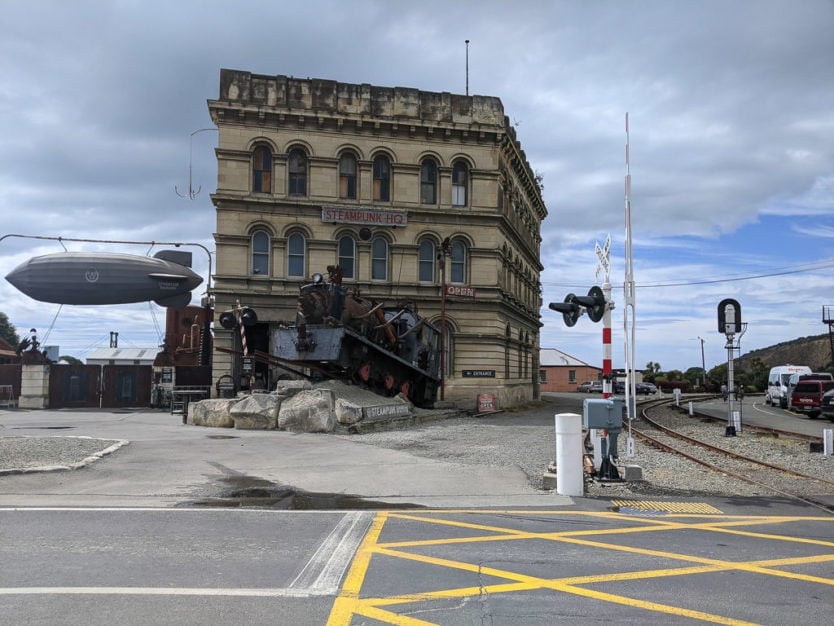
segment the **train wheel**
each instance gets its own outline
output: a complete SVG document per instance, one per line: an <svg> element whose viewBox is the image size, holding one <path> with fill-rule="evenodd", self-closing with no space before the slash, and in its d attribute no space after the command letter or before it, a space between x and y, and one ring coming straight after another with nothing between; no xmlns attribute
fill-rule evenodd
<svg viewBox="0 0 834 626"><path fill-rule="evenodd" d="M401 383L400 388L400 392L407 398L411 399L412 383L408 380Z"/></svg>

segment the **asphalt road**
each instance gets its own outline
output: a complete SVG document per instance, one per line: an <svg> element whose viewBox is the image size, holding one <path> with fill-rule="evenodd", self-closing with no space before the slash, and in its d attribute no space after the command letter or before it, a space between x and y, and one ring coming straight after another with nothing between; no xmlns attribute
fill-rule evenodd
<svg viewBox="0 0 834 626"><path fill-rule="evenodd" d="M724 623L826 623L834 610L834 517L774 500L723 499L721 503L694 501L610 501L565 497L531 490L524 473L416 457L405 450L387 450L325 435L207 429L182 425L179 417L157 412L10 411L0 413L0 436L84 435L131 442L112 454L78 470L0 476L0 608L4 623L95 624L405 624L537 624L612 622L622 624L715 622ZM512 426L540 426L549 434L555 412L577 412L583 397L571 394L554 405L488 417L491 423ZM322 510L241 507L308 506ZM351 499L346 494L360 494L372 501Z"/></svg>
<svg viewBox="0 0 834 626"><path fill-rule="evenodd" d="M743 425L745 423L821 437L824 429L834 428L834 423L823 417L812 419L806 415L767 405L763 396L747 396L741 401L734 401L734 411L739 411ZM710 401L697 403L697 410L714 415L720 419L728 419L728 404L719 397Z"/></svg>

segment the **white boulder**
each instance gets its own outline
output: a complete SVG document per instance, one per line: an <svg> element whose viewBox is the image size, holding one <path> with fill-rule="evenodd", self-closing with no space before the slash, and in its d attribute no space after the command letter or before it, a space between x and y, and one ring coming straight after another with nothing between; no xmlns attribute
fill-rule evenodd
<svg viewBox="0 0 834 626"><path fill-rule="evenodd" d="M238 400L230 409L229 413L234 422L234 427L238 429L259 430L271 430L277 427L278 414L283 400L283 396L271 393L255 393Z"/></svg>
<svg viewBox="0 0 834 626"><path fill-rule="evenodd" d="M291 397L284 400L281 404L278 416L278 428L295 432L320 433L331 432L335 429L335 418L333 412L333 397L331 391L324 389L317 389L313 390L303 390Z"/></svg>

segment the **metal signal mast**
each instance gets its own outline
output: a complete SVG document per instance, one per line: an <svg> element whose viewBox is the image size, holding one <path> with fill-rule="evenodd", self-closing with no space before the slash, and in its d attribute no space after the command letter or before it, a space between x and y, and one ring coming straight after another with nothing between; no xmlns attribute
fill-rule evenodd
<svg viewBox="0 0 834 626"><path fill-rule="evenodd" d="M635 287L633 273L632 229L631 224L631 185L629 143L629 132L628 111L625 115L625 131L626 135L625 154L626 173L624 182L625 202L625 267L623 320L624 318L624 352L627 380L625 393L626 397L626 411L628 423L627 456L631 457L634 453L634 445L631 433L632 422L634 415L635 383L635 324L636 314Z"/></svg>

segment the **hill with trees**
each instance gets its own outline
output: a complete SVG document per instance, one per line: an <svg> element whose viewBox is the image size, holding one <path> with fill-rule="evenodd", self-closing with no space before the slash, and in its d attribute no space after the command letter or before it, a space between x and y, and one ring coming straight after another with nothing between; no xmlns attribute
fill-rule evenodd
<svg viewBox="0 0 834 626"><path fill-rule="evenodd" d="M834 357L830 335L826 334L799 338L764 348L754 350L734 359L734 378L737 385L743 385L749 392L762 391L766 388L769 371L772 367L785 364L806 365L814 371L827 371L834 374ZM653 382L663 389L668 390L680 388L684 391L705 389L709 391L717 391L721 384L726 382L728 365L723 363L709 370L705 376L701 367L693 367L683 372L675 369L664 373L659 363L648 362L644 374L645 380Z"/></svg>

